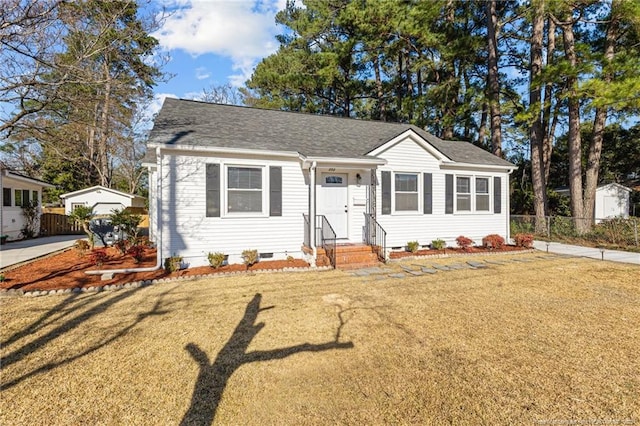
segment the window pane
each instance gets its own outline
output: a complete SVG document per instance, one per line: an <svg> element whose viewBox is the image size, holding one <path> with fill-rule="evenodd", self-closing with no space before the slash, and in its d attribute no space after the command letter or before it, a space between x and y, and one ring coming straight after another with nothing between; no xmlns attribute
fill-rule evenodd
<svg viewBox="0 0 640 426"><path fill-rule="evenodd" d="M457 194L457 210L460 211L470 211L471 209L471 196L468 194Z"/></svg>
<svg viewBox="0 0 640 426"><path fill-rule="evenodd" d="M228 188L233 189L262 189L262 169L257 168L228 167Z"/></svg>
<svg viewBox="0 0 640 426"><path fill-rule="evenodd" d="M27 206L30 202L30 191L28 190L23 190L23 197L22 195L23 202L23 206Z"/></svg>
<svg viewBox="0 0 640 426"><path fill-rule="evenodd" d="M20 190L15 190L15 206L22 206L22 191Z"/></svg>
<svg viewBox="0 0 640 426"><path fill-rule="evenodd" d="M418 211L418 193L396 193L396 211Z"/></svg>
<svg viewBox="0 0 640 426"><path fill-rule="evenodd" d="M32 202L35 204L37 204L38 200L38 192L36 191L32 191Z"/></svg>
<svg viewBox="0 0 640 426"><path fill-rule="evenodd" d="M343 178L340 176L326 176L325 179L325 183L330 184L342 184L343 182Z"/></svg>
<svg viewBox="0 0 640 426"><path fill-rule="evenodd" d="M262 212L262 191L244 190L228 190L228 213L241 212Z"/></svg>
<svg viewBox="0 0 640 426"><path fill-rule="evenodd" d="M11 204L12 199L11 194L11 189L9 188L3 188L3 206L5 206L9 207L13 204Z"/></svg>
<svg viewBox="0 0 640 426"><path fill-rule="evenodd" d="M487 194L477 194L476 197L476 210L481 211L489 211L489 195Z"/></svg>
<svg viewBox="0 0 640 426"><path fill-rule="evenodd" d="M489 182L488 178L476 178L476 193L487 194L489 193Z"/></svg>
<svg viewBox="0 0 640 426"><path fill-rule="evenodd" d="M417 175L413 174L395 174L395 190L405 192L417 192Z"/></svg>
<svg viewBox="0 0 640 426"><path fill-rule="evenodd" d="M470 193L470 178L468 177L457 177L456 182L456 192L459 193Z"/></svg>

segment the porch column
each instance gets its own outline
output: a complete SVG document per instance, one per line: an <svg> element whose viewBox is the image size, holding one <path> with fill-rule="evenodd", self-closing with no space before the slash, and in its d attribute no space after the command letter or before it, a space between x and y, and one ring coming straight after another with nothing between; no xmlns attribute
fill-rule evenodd
<svg viewBox="0 0 640 426"><path fill-rule="evenodd" d="M316 239L316 172L317 162L313 161L309 169L309 186L310 184L309 193L309 234L309 242L313 252L313 259L317 258Z"/></svg>

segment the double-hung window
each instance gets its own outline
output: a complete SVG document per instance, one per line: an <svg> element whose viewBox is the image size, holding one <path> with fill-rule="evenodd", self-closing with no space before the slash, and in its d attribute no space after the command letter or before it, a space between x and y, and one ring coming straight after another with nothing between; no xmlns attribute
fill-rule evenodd
<svg viewBox="0 0 640 426"><path fill-rule="evenodd" d="M11 188L3 188L3 206L7 207L11 207L12 205L12 193Z"/></svg>
<svg viewBox="0 0 640 426"><path fill-rule="evenodd" d="M263 213L263 181L262 176L263 170L259 167L242 167L228 166L227 171L227 213Z"/></svg>
<svg viewBox="0 0 640 426"><path fill-rule="evenodd" d="M466 176L457 176L456 179L456 211L471 211L471 178Z"/></svg>
<svg viewBox="0 0 640 426"><path fill-rule="evenodd" d="M485 177L476 177L475 182L476 206L476 211L489 211L490 209L489 181L489 178Z"/></svg>
<svg viewBox="0 0 640 426"><path fill-rule="evenodd" d="M419 207L418 178L418 174L412 173L395 173L395 211L410 211L417 212Z"/></svg>

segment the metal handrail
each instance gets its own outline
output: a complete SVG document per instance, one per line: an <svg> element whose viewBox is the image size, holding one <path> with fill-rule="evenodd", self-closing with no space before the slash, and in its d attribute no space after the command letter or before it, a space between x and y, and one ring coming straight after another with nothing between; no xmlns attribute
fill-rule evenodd
<svg viewBox="0 0 640 426"><path fill-rule="evenodd" d="M317 218L320 222L320 239L322 247L325 251L326 256L328 257L331 265L334 269L336 266L336 234L333 228L327 219L325 215L318 215Z"/></svg>
<svg viewBox="0 0 640 426"><path fill-rule="evenodd" d="M364 229L365 233L364 238L366 243L374 248L378 257L381 262L386 262L386 232L371 213L364 213L365 217L365 225Z"/></svg>

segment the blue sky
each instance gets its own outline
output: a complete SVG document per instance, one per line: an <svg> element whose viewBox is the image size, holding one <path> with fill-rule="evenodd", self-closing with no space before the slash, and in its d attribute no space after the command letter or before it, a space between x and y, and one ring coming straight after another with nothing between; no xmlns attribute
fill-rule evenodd
<svg viewBox="0 0 640 426"><path fill-rule="evenodd" d="M171 13L164 21L161 29L152 35L159 40L162 51L169 54L170 59L163 71L175 75L168 82L158 84L154 90L157 102L154 109L159 107L164 97L193 98L205 88L229 83L235 86L241 86L250 76L255 65L263 58L276 51L278 46L275 36L283 30L275 24L275 14L285 6L287 0L160 0L154 6L163 6Z"/></svg>

